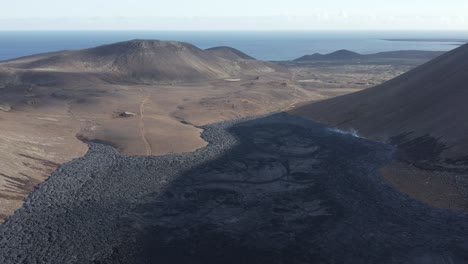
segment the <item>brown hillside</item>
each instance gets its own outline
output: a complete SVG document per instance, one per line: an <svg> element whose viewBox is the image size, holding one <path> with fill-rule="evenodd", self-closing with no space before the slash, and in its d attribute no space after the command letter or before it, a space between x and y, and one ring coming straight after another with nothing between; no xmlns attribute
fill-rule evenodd
<svg viewBox="0 0 468 264"><path fill-rule="evenodd" d="M399 135L399 141L419 138L425 142L432 142L432 154L446 158L461 158L468 155L468 124L467 120L468 106L468 45L464 45L394 79L373 88L331 99L303 106L291 112L300 115L344 129L355 129L364 136L380 140L386 140Z"/></svg>
<svg viewBox="0 0 468 264"><path fill-rule="evenodd" d="M216 56L231 60L254 60L256 59L236 49L229 47L221 46L223 47L215 47L207 49L205 50Z"/></svg>
<svg viewBox="0 0 468 264"><path fill-rule="evenodd" d="M167 82L196 81L210 79L220 79L240 76L246 74L254 74L258 72L273 72L279 68L267 63L260 62L250 63L241 63L230 58L234 53L231 48L226 56L225 50L215 52L202 50L191 44L180 42L152 40L132 40L93 48L75 51L64 51L28 57L8 62L8 66L25 70L50 71L103 74L109 77L134 82Z"/></svg>

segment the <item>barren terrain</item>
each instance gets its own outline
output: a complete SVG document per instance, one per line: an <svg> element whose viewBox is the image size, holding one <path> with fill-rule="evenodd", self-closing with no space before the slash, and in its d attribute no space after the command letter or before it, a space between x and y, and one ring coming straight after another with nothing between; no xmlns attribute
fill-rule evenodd
<svg viewBox="0 0 468 264"><path fill-rule="evenodd" d="M464 211L433 208L418 199L442 208L467 209L468 186L466 157L462 156L466 133L463 121L465 91L466 47L448 53L416 69L425 59L371 59L364 62L338 60L276 63L258 61L239 51L226 47L203 50L186 43L136 40L91 49L38 55L0 63L0 209L0 217L8 220L0 226L0 263L94 263L389 263L466 263L468 250L467 215ZM366 136L386 142L373 141L302 118L322 121L343 129L357 129ZM259 114L284 110L291 113Z"/></svg>
<svg viewBox="0 0 468 264"><path fill-rule="evenodd" d="M128 263L312 263L445 263L464 264L468 256L468 228L467 215L456 211L436 209L410 198L387 185L379 174L379 168L391 159L394 147L344 134L307 120L281 113L275 115L245 120L232 121L205 126L202 136L210 145L195 152L154 157L121 155L112 147L92 143L86 156L61 166L40 188L33 192L23 207L0 228L0 263L14 263Z"/></svg>
<svg viewBox="0 0 468 264"><path fill-rule="evenodd" d="M0 145L0 219L5 219L21 206L23 200L36 185L45 180L58 165L84 155L87 149L86 141L106 143L115 147L122 153L128 155L159 155L194 151L208 144L200 137L200 126L223 120L246 116L250 116L293 108L304 102L317 101L359 90L381 83L402 73L423 61L375 63L360 65L342 63L326 64L301 64L286 62L279 65L268 62L257 61L239 51L225 47L211 49L204 51L186 43L135 40L79 51L67 51L38 55L0 63L0 120L1 124Z"/></svg>

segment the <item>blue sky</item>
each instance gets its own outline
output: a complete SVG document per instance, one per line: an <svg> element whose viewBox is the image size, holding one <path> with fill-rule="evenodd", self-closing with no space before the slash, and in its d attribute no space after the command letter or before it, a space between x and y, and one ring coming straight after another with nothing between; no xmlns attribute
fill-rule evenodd
<svg viewBox="0 0 468 264"><path fill-rule="evenodd" d="M209 0L84 0L77 1L60 0L1 0L0 21L0 30L35 29L106 29L177 30L371 30L375 29L398 30L468 30L468 0L452 0L448 1L432 0L314 0L237 0L233 1Z"/></svg>

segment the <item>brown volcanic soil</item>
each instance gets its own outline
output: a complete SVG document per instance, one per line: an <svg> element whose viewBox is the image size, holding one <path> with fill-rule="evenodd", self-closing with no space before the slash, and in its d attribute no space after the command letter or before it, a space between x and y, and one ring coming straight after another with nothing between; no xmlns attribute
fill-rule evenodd
<svg viewBox="0 0 468 264"><path fill-rule="evenodd" d="M222 46L224 47L217 47L206 49L206 51L207 51L219 57L220 57L231 60L254 60L256 59L238 50L228 47Z"/></svg>
<svg viewBox="0 0 468 264"><path fill-rule="evenodd" d="M221 57L219 52L205 51L187 43L137 40L82 50L58 52L27 57L0 63L0 119L2 130L0 137L0 218L4 219L23 203L23 198L27 196L34 186L47 178L58 165L85 154L88 146L79 140L104 142L117 147L122 153L130 155L158 155L181 152L188 152L203 147L207 144L200 136L202 130L196 126L241 116L255 115L283 109L294 103L318 98L317 93L298 88L291 84L283 85L290 77L288 70L275 64L232 56L242 53L229 48L228 59Z"/></svg>
<svg viewBox="0 0 468 264"><path fill-rule="evenodd" d="M113 80L155 83L168 82L174 82L203 80L217 78L228 78L234 75L241 75L245 73L245 69L249 70L249 74L276 71L265 63L255 63L255 67L249 67L230 58L226 59L210 52L202 50L190 44L181 42L149 40L134 40L77 51L52 53L52 54L29 57L21 60L17 60L9 63L11 66L22 69L30 69L46 71L105 74Z"/></svg>
<svg viewBox="0 0 468 264"><path fill-rule="evenodd" d="M254 60L237 50L225 47L202 50L188 43L135 40L76 51L65 51L32 56L0 63L0 120L2 131L0 137L0 220L12 214L36 184L44 181L57 165L86 154L87 146L81 140L103 142L114 146L126 155L158 155L193 151L208 144L200 137L201 125L243 116L249 116L288 109L306 101L316 101L362 89L393 77L408 69L406 64L403 68L383 65L351 65L282 67L272 63Z"/></svg>
<svg viewBox="0 0 468 264"><path fill-rule="evenodd" d="M468 45L464 45L396 78L374 88L303 106L290 112L347 130L354 129L363 136L392 143L399 146L395 158L419 169L419 175L429 172L438 174L442 173L448 185L444 187L437 183L437 175L432 174L431 179L418 182L426 182L430 185L434 184L437 188L422 188L423 184L418 184L410 177L401 177L401 175L410 174L407 169L393 171L390 182L414 196L437 206L448 207L466 208L468 203L466 187L462 192L458 201L435 202L428 194L436 189L447 194L451 193L454 185L461 187L456 178L468 173L467 164L468 150L468 124L466 120L468 91L467 87L468 79Z"/></svg>

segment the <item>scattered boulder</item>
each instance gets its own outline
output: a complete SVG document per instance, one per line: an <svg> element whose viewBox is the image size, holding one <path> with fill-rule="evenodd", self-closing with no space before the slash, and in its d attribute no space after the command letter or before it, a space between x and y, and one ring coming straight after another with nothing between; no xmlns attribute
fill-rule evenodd
<svg viewBox="0 0 468 264"><path fill-rule="evenodd" d="M122 112L118 115L121 117L127 118L130 117L136 116L137 114L132 112L126 111L124 112Z"/></svg>
<svg viewBox="0 0 468 264"><path fill-rule="evenodd" d="M4 103L0 103L0 111L8 112L11 111L11 105Z"/></svg>

